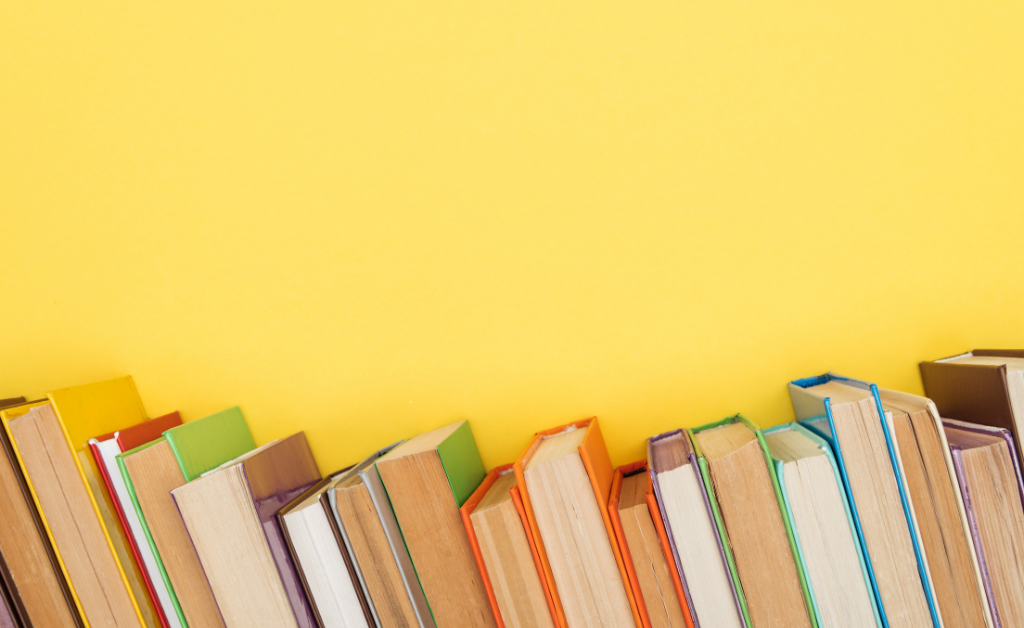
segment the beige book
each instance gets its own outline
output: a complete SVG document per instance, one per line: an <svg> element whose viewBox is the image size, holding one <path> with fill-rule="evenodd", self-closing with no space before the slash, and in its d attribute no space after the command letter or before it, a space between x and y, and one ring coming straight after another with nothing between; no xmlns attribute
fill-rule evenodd
<svg viewBox="0 0 1024 628"><path fill-rule="evenodd" d="M451 483L438 449L452 442L450 438L459 439L459 429L468 431L468 424L463 421L422 434L399 445L375 464L385 486L427 600L438 628L455 628L468 627L493 628L497 626L470 544ZM458 461L467 455L463 450L453 456ZM454 478L460 485L465 478ZM467 447L464 440L457 447Z"/></svg>
<svg viewBox="0 0 1024 628"><path fill-rule="evenodd" d="M417 628L419 624L385 531L368 489L359 475L353 473L335 487L336 511L342 522L356 562L358 566L376 614L382 628Z"/></svg>
<svg viewBox="0 0 1024 628"><path fill-rule="evenodd" d="M634 626L634 618L600 510L608 504L598 504L592 485L578 450L588 430L575 429L543 438L524 468L524 475L534 513L569 628L595 627L622 628Z"/></svg>
<svg viewBox="0 0 1024 628"><path fill-rule="evenodd" d="M840 448L869 557L881 597L881 602L890 625L911 628L929 628L933 626L914 550L911 534L903 508L878 409L871 391L833 381L801 389L816 399L830 398L833 418Z"/></svg>
<svg viewBox="0 0 1024 628"><path fill-rule="evenodd" d="M719 505L753 628L772 628L779 626L807 628L811 626L796 566L763 450L754 432L741 423L733 423L695 433L696 444L707 461L712 482Z"/></svg>
<svg viewBox="0 0 1024 628"><path fill-rule="evenodd" d="M878 389L884 412L891 413L893 430L898 445L909 496L913 505L934 589L934 593L945 628L983 628L992 624L974 550L971 543L958 482L952 466L945 437L936 408L927 398L891 390Z"/></svg>
<svg viewBox="0 0 1024 628"><path fill-rule="evenodd" d="M1020 471L1013 458L1010 442L996 434L982 433L970 425L947 422L945 430L962 470L963 490L968 499L974 518L975 542L979 544L981 557L986 571L997 624L1006 628L1024 625L1024 505L1021 498Z"/></svg>
<svg viewBox="0 0 1024 628"><path fill-rule="evenodd" d="M516 477L510 468L491 486L470 517L504 624L507 628L555 628L522 520L512 498L511 489L516 483Z"/></svg>
<svg viewBox="0 0 1024 628"><path fill-rule="evenodd" d="M793 429L768 432L765 437L772 457L783 462L779 479L785 489L786 499L792 514L794 533L800 545L809 584L813 592L819 612L819 625L823 628L856 628L876 625L872 596L858 553L856 536L849 520L843 498L843 491L830 460L813 440Z"/></svg>
<svg viewBox="0 0 1024 628"><path fill-rule="evenodd" d="M142 625L139 616L97 514L61 425L50 404L34 408L26 414L9 422L11 437L17 447L58 553L87 622L93 627L136 628Z"/></svg>
<svg viewBox="0 0 1024 628"><path fill-rule="evenodd" d="M646 467L622 479L618 505L618 515L647 613L651 628L684 628L686 624L681 604L673 583L669 565L655 527L646 497L649 480Z"/></svg>
<svg viewBox="0 0 1024 628"><path fill-rule="evenodd" d="M224 624L196 552L170 491L187 483L170 446L164 439L159 442L122 458L132 483L141 510L185 618L190 628L222 628Z"/></svg>

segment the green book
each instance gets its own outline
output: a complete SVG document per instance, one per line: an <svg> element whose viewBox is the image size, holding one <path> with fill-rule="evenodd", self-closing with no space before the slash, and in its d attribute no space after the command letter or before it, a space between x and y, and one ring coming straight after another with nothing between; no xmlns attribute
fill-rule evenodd
<svg viewBox="0 0 1024 628"><path fill-rule="evenodd" d="M812 628L818 628L818 619L808 586L803 562L800 557L788 512L786 508L777 474L763 433L756 424L738 414L737 415L688 430L693 447L712 508L716 524L728 562L747 626L752 626L746 596L742 588L728 535L715 491L709 464L701 448L699 440L696 436L702 432L736 423L742 424L754 434L762 452L769 475L795 566L805 606Z"/></svg>
<svg viewBox="0 0 1024 628"><path fill-rule="evenodd" d="M160 574L166 587L177 618L183 627L188 628L188 624L182 610L173 586L168 576L162 559L153 538L145 517L139 503L133 482L127 470L124 458L153 446L158 443L164 441L164 436L160 438L125 452L116 456L117 463L125 483L134 509L138 517L147 542L152 552Z"/></svg>
<svg viewBox="0 0 1024 628"><path fill-rule="evenodd" d="M189 482L209 471L254 449L255 444L240 409L236 406L198 420L189 422L169 430L164 435L178 461L185 479Z"/></svg>
<svg viewBox="0 0 1024 628"><path fill-rule="evenodd" d="M478 575L478 568L464 527L452 524L461 520L459 510L485 478L484 467L468 421L462 421L420 435L403 443L381 458L375 464L394 511L396 519L437 627L464 626L491 628L496 626L486 592Z"/></svg>

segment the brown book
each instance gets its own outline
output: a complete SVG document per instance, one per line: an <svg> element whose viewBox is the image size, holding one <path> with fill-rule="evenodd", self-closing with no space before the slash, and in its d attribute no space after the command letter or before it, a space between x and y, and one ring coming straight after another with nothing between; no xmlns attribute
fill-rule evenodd
<svg viewBox="0 0 1024 628"><path fill-rule="evenodd" d="M288 628L316 626L316 621L288 550L275 515L280 509L322 479L304 434L300 432L245 454L171 492L177 505L228 628Z"/></svg>
<svg viewBox="0 0 1024 628"><path fill-rule="evenodd" d="M41 627L72 628L80 623L77 611L32 499L6 431L0 429L0 543L0 575L8 596L12 615L26 628ZM0 409L23 403L24 398L0 400Z"/></svg>
<svg viewBox="0 0 1024 628"><path fill-rule="evenodd" d="M378 461L376 465L391 501L397 519L438 628L497 627L458 509L484 478L483 466L467 421L462 421L418 436L400 445Z"/></svg>
<svg viewBox="0 0 1024 628"><path fill-rule="evenodd" d="M400 564L394 553L396 550L405 553L403 557L410 573L408 583L422 608L423 626L434 626L419 583L409 561L408 553L399 533L395 529L395 547L390 543L384 522L378 512L365 478L373 479L377 472L373 466L364 463L356 466L357 473L350 474L327 493L328 500L334 504L335 528L345 537L367 598L372 602L373 610L382 628L417 628L420 624L412 596L406 588ZM386 495L382 495L383 507L389 508Z"/></svg>
<svg viewBox="0 0 1024 628"><path fill-rule="evenodd" d="M754 432L741 422L736 422L694 432L694 442L707 462L711 479L734 557L738 576L746 599L752 628L762 628L778 626L810 628L811 624L802 591L799 576L772 481L765 453Z"/></svg>
<svg viewBox="0 0 1024 628"><path fill-rule="evenodd" d="M71 586L89 625L123 628L141 626L142 622L104 530L62 426L50 403L34 408L24 415L8 421L11 437L18 450L61 561L65 568Z"/></svg>
<svg viewBox="0 0 1024 628"><path fill-rule="evenodd" d="M1024 458L1021 437L1024 433L1024 366L1024 350L975 350L958 356L920 363L921 376L926 396L934 402L940 415L945 418L1010 430L1016 445L1018 458Z"/></svg>
<svg viewBox="0 0 1024 628"><path fill-rule="evenodd" d="M222 628L224 624L198 557L170 492L187 483L169 443L162 439L149 446L124 453L121 460L133 486L138 504L185 618L191 628Z"/></svg>
<svg viewBox="0 0 1024 628"><path fill-rule="evenodd" d="M977 564L959 497L959 484L953 469L940 419L934 405L925 397L883 389L878 389L884 411L891 413L893 429L898 445L909 495L913 505L934 589L934 593L945 628L986 628L986 609L980 580L977 576Z"/></svg>

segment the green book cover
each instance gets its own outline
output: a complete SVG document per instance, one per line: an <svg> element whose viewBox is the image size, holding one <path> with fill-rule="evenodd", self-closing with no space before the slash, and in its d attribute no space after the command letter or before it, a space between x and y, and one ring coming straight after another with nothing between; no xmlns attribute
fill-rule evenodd
<svg viewBox="0 0 1024 628"><path fill-rule="evenodd" d="M793 556L799 581L810 621L813 628L818 628L818 619L808 585L803 562L800 557L788 512L784 501L780 484L763 432L756 424L738 414L731 417L688 430L701 471L704 482L714 513L717 527L725 548L729 564L747 625L751 625L745 597L739 582L735 565L711 480L709 466L700 448L695 435L703 431L738 422L743 424L754 433L761 448L773 487L791 552Z"/></svg>
<svg viewBox="0 0 1024 628"><path fill-rule="evenodd" d="M185 628L189 627L181 608L172 584L166 571L163 561L151 534L148 524L139 503L131 477L127 470L124 458L148 448L164 440L164 436L155 440L118 455L116 460L131 499L132 504L140 522L147 542L152 552L162 579L165 584L176 615L180 623Z"/></svg>
<svg viewBox="0 0 1024 628"><path fill-rule="evenodd" d="M480 485L487 475L468 421L463 421L461 425L447 438L438 445L437 450L457 503L460 508Z"/></svg>
<svg viewBox="0 0 1024 628"><path fill-rule="evenodd" d="M178 462L187 483L207 472L254 449L255 445L240 409L236 406L198 420L185 423L167 431L164 435Z"/></svg>

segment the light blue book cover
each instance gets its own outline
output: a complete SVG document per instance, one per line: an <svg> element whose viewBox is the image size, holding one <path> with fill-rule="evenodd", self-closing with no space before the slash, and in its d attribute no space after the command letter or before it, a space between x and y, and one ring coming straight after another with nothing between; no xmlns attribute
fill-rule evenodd
<svg viewBox="0 0 1024 628"><path fill-rule="evenodd" d="M805 389L832 381L870 392L878 415L898 490L903 511L906 519L922 585L934 628L943 628L922 551L920 534L910 508L906 484L894 445L895 439L887 422L876 385L830 373L818 376L795 380L788 385L796 417L798 421L823 437L832 448L844 487L849 497L850 510L861 546L882 624L886 628L900 628L889 623L873 569L850 483L841 447L838 440L830 398L820 398Z"/></svg>
<svg viewBox="0 0 1024 628"><path fill-rule="evenodd" d="M881 627L882 623L867 566L863 549L859 541L857 530L851 511L850 504L832 449L826 440L814 432L795 422L777 426L763 431L766 438L772 434L788 430L795 431L813 442L824 454L832 468L836 485L842 501L860 565L862 576L865 581L877 627ZM806 572L807 568L800 537L798 533L789 495L784 478L784 461L773 456L773 460L785 504L786 513L793 525L793 532L798 554ZM820 623L821 615L810 574L808 572L807 583L812 604Z"/></svg>

